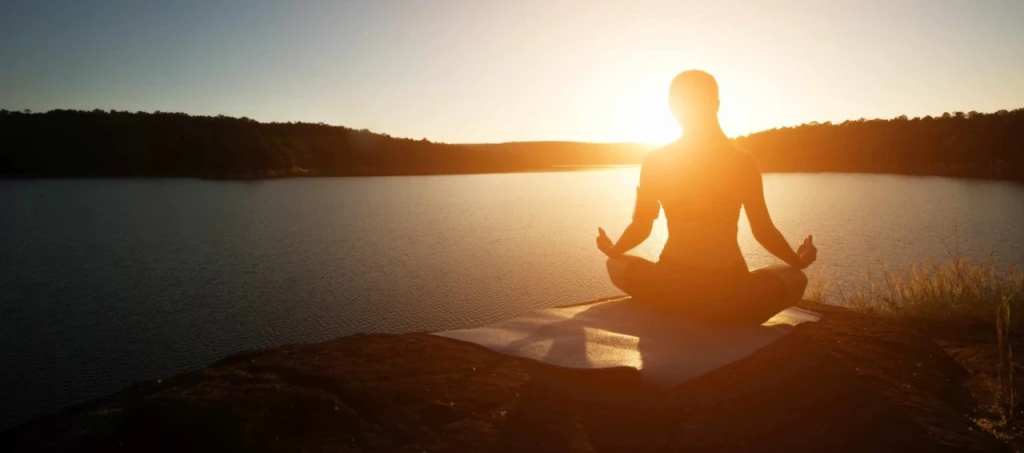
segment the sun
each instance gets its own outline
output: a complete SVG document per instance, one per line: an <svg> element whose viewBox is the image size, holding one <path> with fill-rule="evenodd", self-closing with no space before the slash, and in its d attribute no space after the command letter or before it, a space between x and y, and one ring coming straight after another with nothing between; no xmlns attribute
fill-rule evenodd
<svg viewBox="0 0 1024 453"><path fill-rule="evenodd" d="M631 137L631 141L653 144L666 144L678 138L681 132L679 126L675 120L667 110L663 111L638 112L630 118L627 135Z"/></svg>
<svg viewBox="0 0 1024 453"><path fill-rule="evenodd" d="M602 135L613 135L619 141L639 142L657 145L666 144L679 138L682 132L677 121L670 111L668 95L668 86L671 79L664 75L676 73L670 70L665 70L645 72L636 70L627 75L620 75L608 89L610 102L605 104L604 108L612 109L608 118L611 122L611 127L602 131ZM734 97L723 96L718 114L719 122L726 135L732 137L748 132L750 116L746 104L734 102Z"/></svg>
<svg viewBox="0 0 1024 453"><path fill-rule="evenodd" d="M678 138L681 132L678 124L670 112L667 100L663 96L657 96L652 93L635 93L621 101L618 107L619 127L619 135L627 141L655 144L666 144Z"/></svg>
<svg viewBox="0 0 1024 453"><path fill-rule="evenodd" d="M680 127L670 111L666 99L647 99L642 101L627 103L622 110L620 135L629 141L659 145L668 143L680 137L681 133ZM736 127L741 116L732 111L720 110L719 115L719 121L724 131L730 136L736 135Z"/></svg>
<svg viewBox="0 0 1024 453"><path fill-rule="evenodd" d="M655 65L629 66L610 71L590 83L591 94L600 92L602 96L591 96L595 101L591 107L601 111L602 126L590 125L593 135L611 141L646 143L654 145L667 144L679 138L682 133L678 123L669 108L669 84L678 70L659 63ZM731 137L746 133L750 117L747 104L734 102L737 95L730 96L722 96L718 118L724 132ZM731 82L730 87L739 83L726 77Z"/></svg>

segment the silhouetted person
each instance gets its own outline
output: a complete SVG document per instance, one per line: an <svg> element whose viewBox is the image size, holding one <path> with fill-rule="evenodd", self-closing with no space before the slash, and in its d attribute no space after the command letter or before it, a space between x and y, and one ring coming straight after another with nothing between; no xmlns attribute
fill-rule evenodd
<svg viewBox="0 0 1024 453"><path fill-rule="evenodd" d="M802 270L815 261L817 252L809 235L795 252L772 222L765 203L760 170L752 156L732 146L720 127L718 120L719 99L717 83L711 75L702 71L686 71L675 77L670 88L670 106L683 131L682 138L649 154L642 166L632 221L615 244L600 227L597 247L608 256L607 267L613 283L639 301L652 302L680 312L721 321L758 324L799 301L808 282ZM771 253L786 263L749 271L737 241L737 227L741 205L745 209L755 239ZM648 238L661 208L665 211L669 236L657 263L625 254Z"/></svg>

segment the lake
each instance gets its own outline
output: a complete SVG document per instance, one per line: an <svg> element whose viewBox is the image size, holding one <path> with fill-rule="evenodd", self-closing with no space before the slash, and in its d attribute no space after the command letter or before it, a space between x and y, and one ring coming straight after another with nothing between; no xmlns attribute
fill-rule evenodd
<svg viewBox="0 0 1024 453"><path fill-rule="evenodd" d="M111 393L129 384L194 368L241 350L325 339L358 332L401 332L452 329L492 323L539 308L618 295L604 274L603 258L593 244L599 225L616 238L631 218L637 167L577 172L415 177L319 178L239 182L181 179L0 181L0 429L70 403ZM1024 186L1010 183L883 175L809 174L766 174L766 199L776 223L792 244L813 233L820 259L808 272L847 286L880 260L895 268L915 259L943 259L957 234L962 254L983 259L995 251L1003 262L1024 263ZM740 219L740 241L751 268L775 262L753 239L744 216ZM662 217L652 237L635 253L654 259L667 237Z"/></svg>

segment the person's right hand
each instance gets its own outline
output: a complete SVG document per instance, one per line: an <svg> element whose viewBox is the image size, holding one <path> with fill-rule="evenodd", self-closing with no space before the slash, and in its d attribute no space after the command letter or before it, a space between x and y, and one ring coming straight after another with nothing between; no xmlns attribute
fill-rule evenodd
<svg viewBox="0 0 1024 453"><path fill-rule="evenodd" d="M613 250L614 244L603 229L599 227L598 232L600 233L596 239L596 243L599 250L609 257L613 257Z"/></svg>
<svg viewBox="0 0 1024 453"><path fill-rule="evenodd" d="M801 270L811 265L817 259L817 250L813 243L813 236L809 235L798 248L796 252L801 262Z"/></svg>

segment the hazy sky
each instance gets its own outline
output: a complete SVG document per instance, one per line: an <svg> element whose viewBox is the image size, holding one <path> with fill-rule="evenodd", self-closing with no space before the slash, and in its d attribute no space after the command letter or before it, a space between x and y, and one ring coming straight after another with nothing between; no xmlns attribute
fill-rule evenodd
<svg viewBox="0 0 1024 453"><path fill-rule="evenodd" d="M165 111L246 116L259 120L323 122L451 143L526 140L634 141L665 142L678 133L666 105L668 83L681 69L702 68L716 76L721 84L723 126L730 135L804 122L934 114L946 111L991 111L1024 107L1024 0L734 1L663 0L657 1L514 1L510 0L318 2L308 1L3 1L0 8L0 108L46 110L57 108Z"/></svg>

